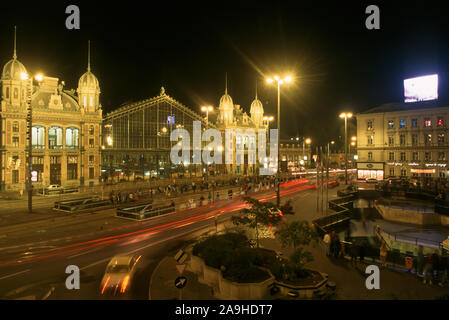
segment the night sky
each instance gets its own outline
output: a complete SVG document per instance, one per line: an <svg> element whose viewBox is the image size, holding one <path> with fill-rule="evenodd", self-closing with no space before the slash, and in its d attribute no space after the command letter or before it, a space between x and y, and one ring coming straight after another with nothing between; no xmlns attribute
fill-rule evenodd
<svg viewBox="0 0 449 320"><path fill-rule="evenodd" d="M0 59L3 66L11 58L13 51L13 26L17 25L18 38L17 57L31 73L39 72L65 80L67 89L76 88L78 80L87 67L87 40L91 40L91 70L99 79L102 93L100 98L105 113L113 110L123 103L156 96L163 85L169 95L196 111L204 104L211 104L218 108L218 100L224 92L225 73L228 72L228 90L235 104L239 104L248 112L255 93L256 80L260 98L268 115L276 115L276 89L265 84L263 80L266 75L292 73L295 77L294 84L282 88L281 117L283 137L310 135L314 142L325 143L341 135L343 123L337 116L342 111L360 112L384 103L403 101L403 78L438 72L440 78L439 93L442 100L448 99L449 33L449 20L446 16L444 2L422 1L399 1L377 2L355 1L272 1L241 1L196 1L136 1L84 2L44 1L10 5L2 3L0 25ZM67 30L65 26L65 7L70 4L77 4L81 12L81 30ZM365 9L371 3L380 7L380 30L366 30L365 25Z"/></svg>

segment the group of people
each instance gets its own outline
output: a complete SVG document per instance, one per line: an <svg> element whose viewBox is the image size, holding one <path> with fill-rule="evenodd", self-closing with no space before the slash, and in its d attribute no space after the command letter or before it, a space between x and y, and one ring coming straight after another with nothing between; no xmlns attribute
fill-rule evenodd
<svg viewBox="0 0 449 320"><path fill-rule="evenodd" d="M419 246L418 253L416 261L416 269L418 276L424 278L422 283L431 285L433 284L437 284L441 286L444 286L448 284L448 279L449 257L447 254L443 255L439 255L438 250L436 250L432 253L428 253L427 255L424 255L422 246Z"/></svg>
<svg viewBox="0 0 449 320"><path fill-rule="evenodd" d="M405 259L411 259L410 262L409 270L415 269L418 276L423 278L423 283L431 285L436 283L440 286L445 286L449 284L449 256L446 252L440 255L438 250L434 250L432 253L424 254L422 246L419 246L417 255L415 260L413 257L406 257ZM345 250L345 242L340 241L338 234L334 231L331 234L327 233L324 235L323 242L325 246L327 256L337 258L341 256L344 257L346 253L350 254L352 264L357 263L358 257L360 262L364 262L365 257L368 250L368 245L365 239L359 243L353 241L349 250ZM382 241L379 249L380 266L386 267L388 253L390 249L385 241ZM407 268L407 261L404 262Z"/></svg>

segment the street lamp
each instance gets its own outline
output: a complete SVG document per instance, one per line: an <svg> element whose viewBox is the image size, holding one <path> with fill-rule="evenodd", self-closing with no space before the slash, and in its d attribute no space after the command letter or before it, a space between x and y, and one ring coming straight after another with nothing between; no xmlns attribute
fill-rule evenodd
<svg viewBox="0 0 449 320"><path fill-rule="evenodd" d="M326 184L326 215L328 215L329 203L328 187L329 185L329 169L330 151L330 145L335 143L334 141L330 141L327 145L327 151L326 168L327 166L326 179L327 183Z"/></svg>
<svg viewBox="0 0 449 320"><path fill-rule="evenodd" d="M306 160L306 164L307 166L307 162L308 156L306 159L305 152L305 144L309 145L311 144L311 140L310 138L306 138L304 139L303 140L303 159Z"/></svg>
<svg viewBox="0 0 449 320"><path fill-rule="evenodd" d="M267 83L272 84L270 83L276 82L277 84L277 99L278 97L277 120L278 137L277 145L278 149L277 160L277 191L276 189L277 197L277 205L280 206L280 89L281 85L285 83L289 83L292 81L292 77L290 75L286 76L283 79L279 78L277 75L272 78L268 78L266 79Z"/></svg>
<svg viewBox="0 0 449 320"><path fill-rule="evenodd" d="M33 193L32 186L32 107L31 103L33 87L33 81L33 77L28 77L30 76L26 73L21 72L21 79L27 81L27 97L26 101L27 105L27 128L28 150L28 168L27 172L28 180L27 178L28 200L28 209L29 213L32 213L32 191ZM34 79L39 82L43 80L43 74L36 74Z"/></svg>
<svg viewBox="0 0 449 320"><path fill-rule="evenodd" d="M340 114L339 117L345 120L345 182L346 186L348 184L347 165L347 153L348 149L347 140L347 119L352 117L352 113L348 112L346 113L344 112Z"/></svg>
<svg viewBox="0 0 449 320"><path fill-rule="evenodd" d="M210 111L211 113L214 109L213 106L202 106L201 109L201 111L206 113L206 126L205 130L208 130L208 116ZM207 166L206 174L208 175L209 173L209 167Z"/></svg>

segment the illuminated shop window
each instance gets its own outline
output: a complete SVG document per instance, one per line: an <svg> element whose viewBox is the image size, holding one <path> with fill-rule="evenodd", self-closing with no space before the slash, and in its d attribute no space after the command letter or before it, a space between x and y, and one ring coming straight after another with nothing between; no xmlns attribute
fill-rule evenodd
<svg viewBox="0 0 449 320"><path fill-rule="evenodd" d="M431 125L431 120L429 119L425 119L424 122L424 126L427 127L431 127L432 123Z"/></svg>

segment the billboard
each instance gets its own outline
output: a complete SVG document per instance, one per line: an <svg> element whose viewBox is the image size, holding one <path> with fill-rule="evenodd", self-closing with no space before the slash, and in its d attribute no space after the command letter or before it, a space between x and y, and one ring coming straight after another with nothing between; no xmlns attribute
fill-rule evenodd
<svg viewBox="0 0 449 320"><path fill-rule="evenodd" d="M405 102L416 102L421 101L434 100L438 98L438 74L429 75L412 78L406 79L404 81L404 92Z"/></svg>

